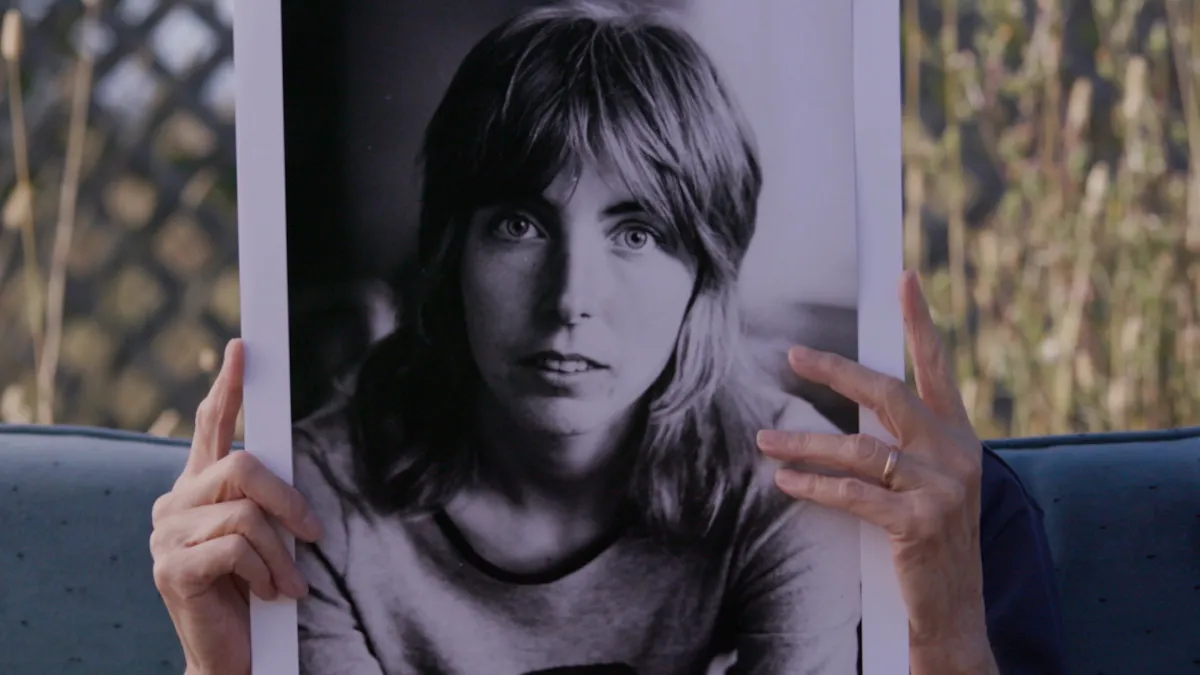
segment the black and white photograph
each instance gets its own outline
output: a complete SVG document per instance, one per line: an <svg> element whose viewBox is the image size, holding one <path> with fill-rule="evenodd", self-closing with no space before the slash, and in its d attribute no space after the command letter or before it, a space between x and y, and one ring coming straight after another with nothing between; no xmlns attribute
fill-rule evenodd
<svg viewBox="0 0 1200 675"><path fill-rule="evenodd" d="M859 430L859 405L792 373L787 349L801 345L856 359L861 345L851 4L663 0L659 2L471 0L431 3L361 0L354 3L280 3L285 286L262 269L242 270L246 306L286 305L286 321L246 320L247 342L285 345L291 480L320 516L324 534L318 543L295 542L295 556L310 592L295 605L295 640L256 654L256 661L306 673L417 673L530 675L556 673L806 673L833 675L859 673L863 607L859 520L779 490L776 469L756 443L763 429L849 435ZM259 607L256 646L288 631ZM245 170L256 139L239 138L240 172ZM247 395L247 439L261 425ZM260 225L242 222L241 239L266 236Z"/></svg>

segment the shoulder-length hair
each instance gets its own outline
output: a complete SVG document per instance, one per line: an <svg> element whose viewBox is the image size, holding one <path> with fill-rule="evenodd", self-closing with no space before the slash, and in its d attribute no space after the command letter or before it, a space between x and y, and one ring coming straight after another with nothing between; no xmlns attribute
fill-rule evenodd
<svg viewBox="0 0 1200 675"><path fill-rule="evenodd" d="M472 475L477 463L465 413L471 392L482 383L467 344L460 277L464 237L473 212L495 204L541 193L562 171L576 171L587 161L607 161L617 168L629 189L653 215L678 228L697 272L694 290L671 362L648 392L639 451L633 461L627 496L644 527L667 536L704 534L722 512L729 495L745 488L755 463L754 432L763 425L760 406L741 377L737 274L753 234L762 177L751 132L712 62L695 40L660 15L574 1L528 10L489 32L464 58L426 130L422 151L423 178L416 277L402 284L398 329L375 345L360 368L349 408L357 477L365 498L382 511L411 513L441 508Z"/></svg>

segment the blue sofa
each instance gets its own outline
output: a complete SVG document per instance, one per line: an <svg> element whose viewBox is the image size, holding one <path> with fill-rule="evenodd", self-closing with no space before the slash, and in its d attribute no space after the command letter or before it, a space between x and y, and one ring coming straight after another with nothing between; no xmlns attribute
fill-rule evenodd
<svg viewBox="0 0 1200 675"><path fill-rule="evenodd" d="M171 487L183 464L187 447L179 441L98 429L0 425L0 673L7 675L48 675L56 673L180 674L185 666L172 627L153 585L148 544L151 505L157 496ZM1073 673L1092 675L1162 675L1200 673L1200 428L1160 432L1006 440L992 444L1021 476L1044 509L1063 599Z"/></svg>

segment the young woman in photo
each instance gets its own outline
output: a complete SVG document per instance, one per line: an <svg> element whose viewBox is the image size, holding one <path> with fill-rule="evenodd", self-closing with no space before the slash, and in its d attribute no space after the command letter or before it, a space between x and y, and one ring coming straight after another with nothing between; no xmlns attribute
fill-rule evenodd
<svg viewBox="0 0 1200 675"><path fill-rule="evenodd" d="M741 359L738 270L753 236L761 176L751 134L712 63L692 38L665 20L583 4L566 4L528 10L485 36L462 62L427 129L424 144L418 278L402 304L399 329L371 350L346 397L297 426L296 483L323 517L327 538L297 553L313 592L299 610L304 672L530 673L553 668L605 665L642 673L700 673L722 653L736 652L739 668L754 673L852 673L857 660L858 583L857 528L853 519L782 495L753 440L762 427L834 431L809 405L762 386Z"/></svg>

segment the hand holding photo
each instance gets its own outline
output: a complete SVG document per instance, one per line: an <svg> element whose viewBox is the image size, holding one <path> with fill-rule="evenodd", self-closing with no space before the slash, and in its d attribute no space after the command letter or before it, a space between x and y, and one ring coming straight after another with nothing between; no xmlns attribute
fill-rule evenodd
<svg viewBox="0 0 1200 675"><path fill-rule="evenodd" d="M787 464L775 476L780 487L792 496L852 514L888 533L897 575L907 605L910 641L974 660L972 672L987 672L992 659L987 644L977 644L975 636L987 634L980 550L982 444L970 422L946 352L914 273L905 273L900 286L900 299L917 388L915 393L903 380L881 374L834 354L794 346L788 358L797 375L828 386L875 413L897 444L892 446L874 436L768 431L759 434L759 446L767 455ZM844 472L838 476L795 470L797 464Z"/></svg>
<svg viewBox="0 0 1200 675"><path fill-rule="evenodd" d="M191 668L199 672L235 672L250 659L249 595L270 601L282 597L299 599L307 593L307 584L270 521L281 524L287 532L311 542L321 538L320 520L308 507L303 496L268 469L250 452L231 453L236 420L242 408L244 352L240 339L228 344L219 375L197 411L197 425L184 469L171 491L157 499L153 507L150 549L155 562L153 579L177 627ZM204 656L213 654L220 655L215 663ZM186 638L200 635L202 644Z"/></svg>

